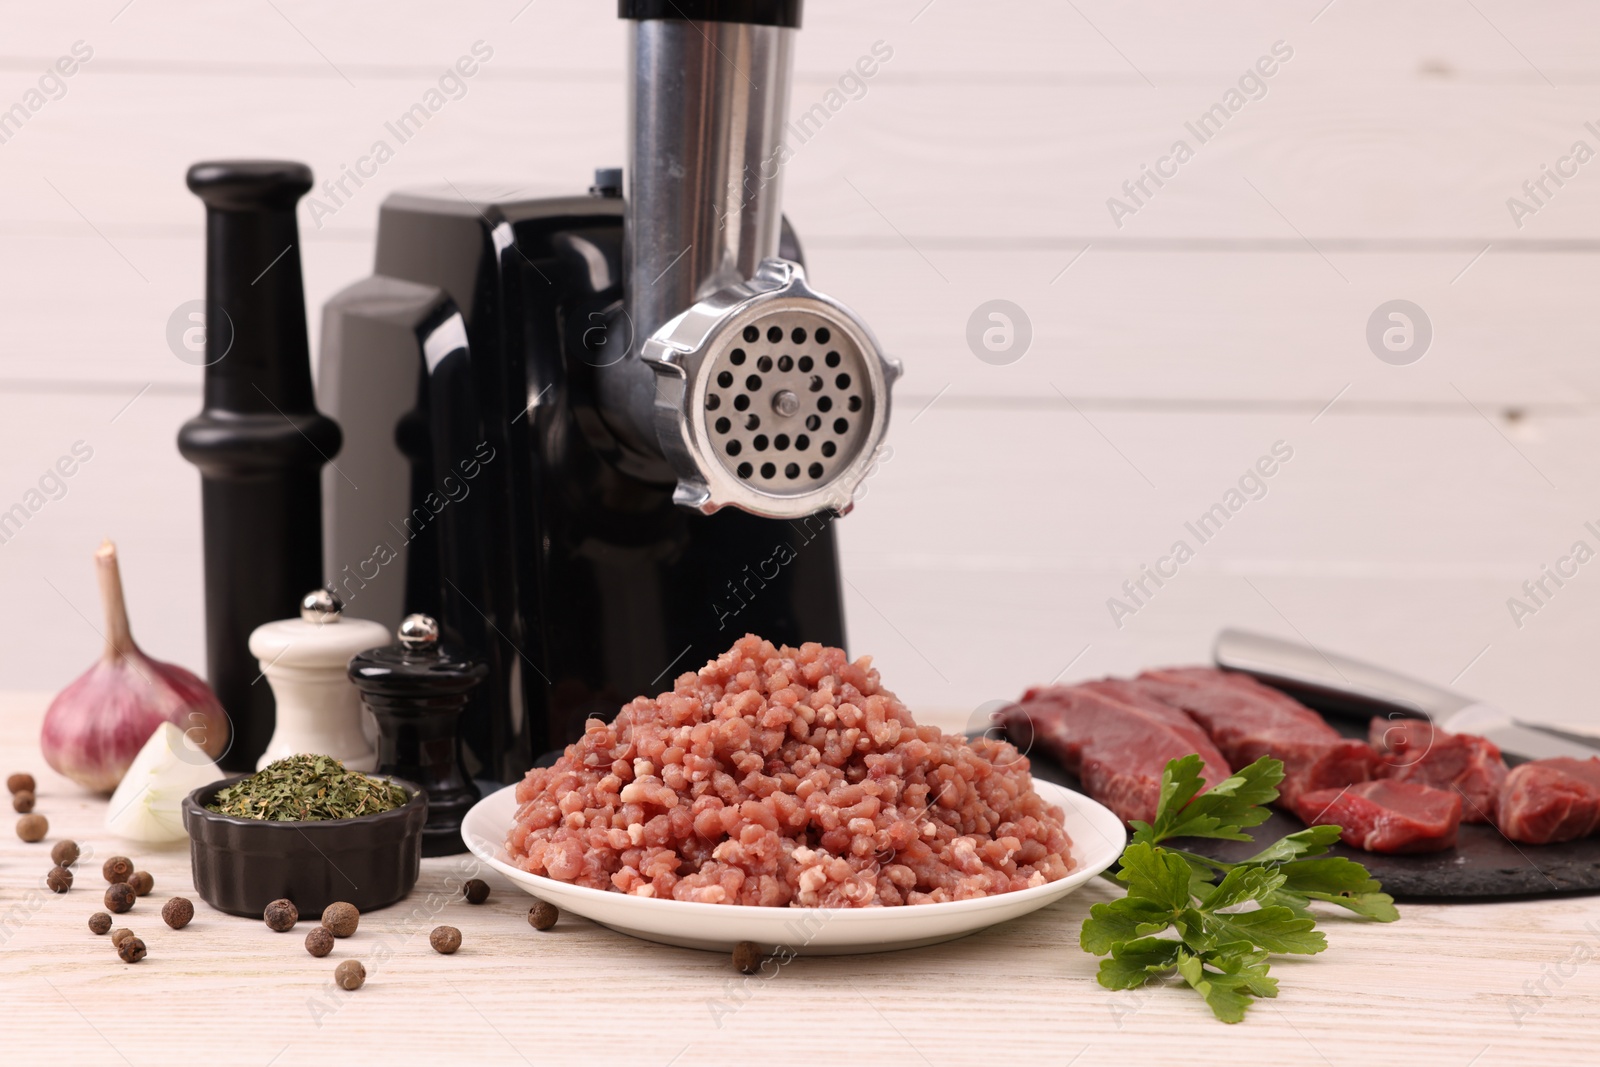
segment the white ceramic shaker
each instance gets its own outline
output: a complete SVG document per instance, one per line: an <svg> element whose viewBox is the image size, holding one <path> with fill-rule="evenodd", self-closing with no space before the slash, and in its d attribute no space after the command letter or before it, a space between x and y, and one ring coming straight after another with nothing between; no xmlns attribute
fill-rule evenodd
<svg viewBox="0 0 1600 1067"><path fill-rule="evenodd" d="M302 600L300 618L267 622L252 633L248 644L273 692L276 704L275 733L258 763L258 770L277 760L302 753L333 756L351 770L370 771L376 767L376 753L363 722L364 713L359 692L346 673L347 664L356 654L391 643L388 628L374 622L343 617L341 601L327 590L315 590Z"/></svg>

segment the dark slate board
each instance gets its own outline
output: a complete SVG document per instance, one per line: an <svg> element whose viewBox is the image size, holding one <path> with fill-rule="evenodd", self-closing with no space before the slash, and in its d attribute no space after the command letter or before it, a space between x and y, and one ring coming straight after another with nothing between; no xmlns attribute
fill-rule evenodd
<svg viewBox="0 0 1600 1067"><path fill-rule="evenodd" d="M1600 835L1565 843L1539 846L1512 843L1490 825L1462 824L1455 849L1425 855L1383 855L1335 844L1328 854L1346 856L1364 865L1392 896L1403 901L1490 899L1600 892ZM1175 846L1220 860L1233 861L1250 855L1283 836L1304 829L1304 824L1291 814L1275 809L1271 819L1249 831L1254 841L1173 840ZM1083 793L1081 784L1041 749L1026 753L1036 776ZM1328 722L1347 736L1365 738L1369 717L1354 718L1319 708ZM1504 753L1509 765L1526 762L1526 757Z"/></svg>

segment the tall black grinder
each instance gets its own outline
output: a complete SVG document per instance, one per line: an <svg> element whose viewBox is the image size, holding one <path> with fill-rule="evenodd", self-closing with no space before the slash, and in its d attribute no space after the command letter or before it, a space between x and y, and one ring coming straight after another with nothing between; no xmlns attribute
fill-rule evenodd
<svg viewBox="0 0 1600 1067"><path fill-rule="evenodd" d="M219 764L228 770L252 771L275 730L274 699L247 644L250 634L263 623L296 615L304 591L323 585L321 469L341 448L340 427L317 410L313 396L295 205L313 184L310 168L292 161L203 162L190 168L186 181L206 206L206 362L203 409L179 430L179 452L201 470L208 679L232 722L233 738Z"/></svg>

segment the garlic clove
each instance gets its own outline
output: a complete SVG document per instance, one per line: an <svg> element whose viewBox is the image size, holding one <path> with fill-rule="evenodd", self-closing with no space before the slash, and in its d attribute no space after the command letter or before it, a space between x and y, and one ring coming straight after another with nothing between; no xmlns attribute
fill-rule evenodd
<svg viewBox="0 0 1600 1067"><path fill-rule="evenodd" d="M181 814L182 800L193 790L222 779L225 775L202 749L170 722L163 722L154 731L136 756L111 798L106 819L106 828L124 839L153 844L179 841L187 837Z"/></svg>

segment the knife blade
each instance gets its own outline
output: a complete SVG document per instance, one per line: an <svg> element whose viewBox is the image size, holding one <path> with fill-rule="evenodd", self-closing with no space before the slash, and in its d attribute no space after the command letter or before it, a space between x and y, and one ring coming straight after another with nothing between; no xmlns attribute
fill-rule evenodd
<svg viewBox="0 0 1600 1067"><path fill-rule="evenodd" d="M1497 708L1450 689L1406 676L1382 667L1279 638L1231 628L1219 632L1213 652L1218 667L1245 673L1276 687L1348 711L1373 715L1400 714L1428 719L1447 731L1485 736L1506 752L1538 759L1564 756L1581 759L1600 756L1600 739L1519 720Z"/></svg>

